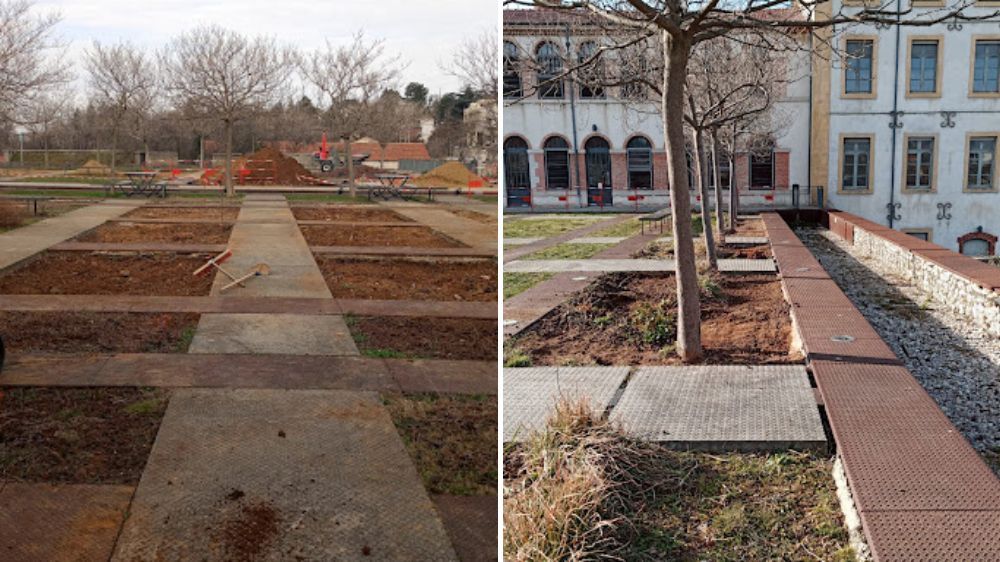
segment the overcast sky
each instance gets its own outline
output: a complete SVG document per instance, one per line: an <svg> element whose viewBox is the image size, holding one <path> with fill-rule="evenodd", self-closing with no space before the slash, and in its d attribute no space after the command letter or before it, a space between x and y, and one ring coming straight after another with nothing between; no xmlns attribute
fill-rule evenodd
<svg viewBox="0 0 1000 562"><path fill-rule="evenodd" d="M356 30L363 28L368 38L382 37L386 40L387 52L409 62L401 83L416 81L425 84L434 95L460 88L459 81L439 70L440 64L447 61L456 47L466 36L474 36L498 25L498 2L494 0L384 0L378 1L306 0L239 1L227 0L35 0L38 11L58 11L64 19L58 28L59 35L68 42L70 56L79 62L81 52L95 37L105 43L126 39L143 46L158 48L174 36L200 24L216 24L251 35L258 34L270 35L294 47L308 49L322 46L326 37L336 42L347 42ZM82 65L75 72L83 73Z"/></svg>

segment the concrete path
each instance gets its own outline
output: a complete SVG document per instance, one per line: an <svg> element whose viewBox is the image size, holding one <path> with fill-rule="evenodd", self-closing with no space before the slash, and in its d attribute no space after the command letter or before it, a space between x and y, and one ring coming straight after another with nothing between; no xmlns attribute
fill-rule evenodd
<svg viewBox="0 0 1000 562"><path fill-rule="evenodd" d="M603 414L629 373L630 367L533 367L529 368L504 368L503 373L503 405L504 409L503 442L523 441L530 432L543 428L561 400L572 402L585 399L596 414Z"/></svg>
<svg viewBox="0 0 1000 562"><path fill-rule="evenodd" d="M642 367L634 374L612 413L611 420L622 423L626 432L640 439L667 443L686 449L725 451L737 450L750 451L795 449L825 451L826 441L814 394L810 386L805 367L801 365L763 365L759 366L710 366Z"/></svg>
<svg viewBox="0 0 1000 562"><path fill-rule="evenodd" d="M230 281L223 275L216 275L211 294L232 297L256 296L281 297L333 298L323 277L284 197L259 195L246 196L229 241L233 256L222 265L235 275L248 271L259 263L267 263L271 269L270 276L249 280L244 288L236 287L223 293L219 290ZM261 225L262 220L273 221Z"/></svg>
<svg viewBox="0 0 1000 562"><path fill-rule="evenodd" d="M270 267L270 275L248 279L245 288L236 287L223 293L222 288L232 282L226 275L216 273L211 295L228 298L276 297L330 300L332 295L284 197L279 195L247 195L230 238L229 246L234 255L222 266L233 275L240 275L262 262ZM310 355L358 355L358 350L341 317L328 315L290 314L206 314L201 317L189 352L201 354L287 354Z"/></svg>
<svg viewBox="0 0 1000 562"><path fill-rule="evenodd" d="M530 260L527 259L504 263L504 273L583 272L673 272L676 268L675 260L631 259L595 259L573 260ZM719 272L777 272L773 259L718 259Z"/></svg>
<svg viewBox="0 0 1000 562"><path fill-rule="evenodd" d="M65 386L78 387L123 386L229 388L321 389L373 390L397 392L425 392L496 395L498 382L496 362L475 360L425 360L385 359L349 356L214 354L123 354L78 356L69 354L19 354L8 358L0 379L0 386Z"/></svg>
<svg viewBox="0 0 1000 562"><path fill-rule="evenodd" d="M109 560L117 535L135 489L131 486L103 485L61 485L7 482L0 484L0 560L23 562L71 562Z"/></svg>
<svg viewBox="0 0 1000 562"><path fill-rule="evenodd" d="M587 400L596 413L610 412L611 419L637 438L665 443L682 448L715 451L826 450L826 440L815 398L803 365L781 366L714 366L640 367L629 377L630 367L541 367L504 369L504 442L522 441L531 430L542 428L560 400Z"/></svg>
<svg viewBox="0 0 1000 562"><path fill-rule="evenodd" d="M0 271L29 257L96 227L113 218L118 217L142 205L145 200L109 200L72 211L0 234Z"/></svg>
<svg viewBox="0 0 1000 562"><path fill-rule="evenodd" d="M0 295L0 311L81 311L104 312L176 312L252 314L343 315L409 317L497 319L496 303L485 301L434 301L347 299L330 299L251 297L232 299L220 297L87 295Z"/></svg>
<svg viewBox="0 0 1000 562"><path fill-rule="evenodd" d="M189 349L189 353L327 355L360 355L342 316L329 315L263 314L211 314L202 316L195 336Z"/></svg>
<svg viewBox="0 0 1000 562"><path fill-rule="evenodd" d="M495 249L497 245L497 227L474 220L458 216L444 209L423 205L417 206L392 204L385 205L400 214L440 232L473 248L480 249L490 248Z"/></svg>
<svg viewBox="0 0 1000 562"><path fill-rule="evenodd" d="M516 237L514 238L504 238L503 243L505 246L510 245L523 245L535 243L545 239L541 237Z"/></svg>
<svg viewBox="0 0 1000 562"><path fill-rule="evenodd" d="M375 394L340 391L231 390L227 391L181 390L172 397L116 547L114 561L232 559L275 560L457 560L449 538L389 416Z"/></svg>

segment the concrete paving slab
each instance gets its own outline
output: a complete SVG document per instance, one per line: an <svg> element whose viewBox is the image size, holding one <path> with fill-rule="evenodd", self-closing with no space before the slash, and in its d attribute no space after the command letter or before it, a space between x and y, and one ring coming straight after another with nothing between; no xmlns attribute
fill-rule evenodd
<svg viewBox="0 0 1000 562"><path fill-rule="evenodd" d="M576 238L567 241L566 243L573 244L617 244L625 241L629 237L610 237L588 236Z"/></svg>
<svg viewBox="0 0 1000 562"><path fill-rule="evenodd" d="M503 269L505 273L521 272L528 273L553 272L672 272L675 268L675 260L629 259L587 259L583 260L520 260L505 263Z"/></svg>
<svg viewBox="0 0 1000 562"><path fill-rule="evenodd" d="M200 318L196 333L189 348L189 353L236 354L344 355L357 356L359 352L342 316L326 315L275 314L206 314Z"/></svg>
<svg viewBox="0 0 1000 562"><path fill-rule="evenodd" d="M734 245L756 245L767 244L769 240L766 236L762 237L752 236L727 236L724 238L725 244Z"/></svg>
<svg viewBox="0 0 1000 562"><path fill-rule="evenodd" d="M427 206L417 207L386 204L398 213L444 234L449 237L473 248L496 248L497 242L497 227L474 220L458 216L446 210Z"/></svg>
<svg viewBox="0 0 1000 562"><path fill-rule="evenodd" d="M498 496L464 496L434 495L432 499L439 512L459 558L463 562L484 562L497 560L497 531L498 525L497 508Z"/></svg>
<svg viewBox="0 0 1000 562"><path fill-rule="evenodd" d="M826 451L826 440L814 395L804 365L766 365L762 366L719 366L641 367L632 378L611 414L612 420L620 422L626 431L637 438L664 443L688 449L716 451L768 451L789 449Z"/></svg>
<svg viewBox="0 0 1000 562"><path fill-rule="evenodd" d="M731 273L752 273L756 272L763 273L774 273L778 271L773 259L718 259L718 267L720 272Z"/></svg>
<svg viewBox="0 0 1000 562"><path fill-rule="evenodd" d="M586 399L596 413L603 413L610 404L617 391L628 375L630 367L551 367L505 368L503 372L503 418L503 442L523 441L529 432L543 428L547 420L555 411L556 405L562 400L574 401Z"/></svg>
<svg viewBox="0 0 1000 562"><path fill-rule="evenodd" d="M457 560L449 538L390 418L375 394L342 391L180 390L172 397L116 547L113 560L211 560L244 558L258 560Z"/></svg>
<svg viewBox="0 0 1000 562"><path fill-rule="evenodd" d="M56 244L66 241L111 219L122 215L142 205L145 201L106 201L78 209L0 234L0 271Z"/></svg>
<svg viewBox="0 0 1000 562"><path fill-rule="evenodd" d="M133 486L91 485L59 485L9 482L0 484L0 559L19 562L73 562L107 560L110 556L134 490Z"/></svg>
<svg viewBox="0 0 1000 562"><path fill-rule="evenodd" d="M533 243L538 242L545 239L541 237L518 237L516 238L504 238L503 243L505 246L510 245L524 245Z"/></svg>

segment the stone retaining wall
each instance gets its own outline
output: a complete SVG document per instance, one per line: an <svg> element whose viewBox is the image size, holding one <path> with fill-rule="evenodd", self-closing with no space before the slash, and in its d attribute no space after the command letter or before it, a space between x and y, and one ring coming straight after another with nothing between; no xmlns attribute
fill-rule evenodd
<svg viewBox="0 0 1000 562"><path fill-rule="evenodd" d="M1000 269L944 248L846 213L830 212L830 229L856 247L862 254L875 258L892 272L934 296L934 301L979 324L993 336L1000 336Z"/></svg>

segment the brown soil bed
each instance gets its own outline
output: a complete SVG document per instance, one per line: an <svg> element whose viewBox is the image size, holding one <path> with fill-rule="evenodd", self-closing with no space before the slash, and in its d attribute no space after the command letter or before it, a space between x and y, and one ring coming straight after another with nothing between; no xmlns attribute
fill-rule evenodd
<svg viewBox="0 0 1000 562"><path fill-rule="evenodd" d="M74 239L80 242L109 243L144 243L207 244L227 244L232 228L232 224L152 223L111 222L102 225Z"/></svg>
<svg viewBox="0 0 1000 562"><path fill-rule="evenodd" d="M194 219L205 220L235 221L239 213L239 207L141 207L126 214L122 218L167 219L189 220Z"/></svg>
<svg viewBox="0 0 1000 562"><path fill-rule="evenodd" d="M413 247L445 248L466 247L465 245L425 226L388 227L384 226L344 225L300 225L302 232L309 245L318 246L334 246Z"/></svg>
<svg viewBox="0 0 1000 562"><path fill-rule="evenodd" d="M84 201L65 201L61 200L47 201L39 201L36 215L30 203L25 201L16 201L0 200L0 232L26 225L36 221L60 215L73 210L92 204L92 202Z"/></svg>
<svg viewBox="0 0 1000 562"><path fill-rule="evenodd" d="M211 275L195 277L191 273L212 257L207 254L184 254L164 253L48 251L24 265L4 274L0 274L0 294L79 294L165 296L204 296L209 294L213 280Z"/></svg>
<svg viewBox="0 0 1000 562"><path fill-rule="evenodd" d="M509 362L516 356L522 365L527 357L532 365L667 365L681 363L674 352L676 321L676 290L674 277L668 274L609 274L600 277L589 287L545 316L537 323L506 343L505 350ZM784 300L779 280L772 275L715 276L706 284L701 293L703 362L713 364L755 364L788 363L798 361L801 357L790 354L791 328L788 306Z"/></svg>
<svg viewBox="0 0 1000 562"><path fill-rule="evenodd" d="M199 314L159 313L36 312L0 311L0 334L4 334L4 342L8 351L56 353L157 353L186 352L199 319Z"/></svg>
<svg viewBox="0 0 1000 562"><path fill-rule="evenodd" d="M170 395L164 390L126 388L4 388L0 397L0 480L97 484L138 484Z"/></svg>
<svg viewBox="0 0 1000 562"><path fill-rule="evenodd" d="M767 234L766 229L761 219L750 219L742 218L737 220L736 231L736 235L741 236L766 236Z"/></svg>
<svg viewBox="0 0 1000 562"><path fill-rule="evenodd" d="M497 360L497 325L495 320L451 318L376 317L350 318L350 330L361 352L367 356L470 360Z"/></svg>
<svg viewBox="0 0 1000 562"><path fill-rule="evenodd" d="M324 206L297 206L292 208L292 212L296 220L312 220L338 222L414 222L410 219L388 209Z"/></svg>
<svg viewBox="0 0 1000 562"><path fill-rule="evenodd" d="M428 491L432 494L471 495L495 495L497 479L497 454L498 410L496 397L422 394L388 394L383 399Z"/></svg>
<svg viewBox="0 0 1000 562"><path fill-rule="evenodd" d="M492 260L434 260L341 258L326 256L316 256L317 262L334 297L350 299L466 301L498 301L498 264Z"/></svg>
<svg viewBox="0 0 1000 562"><path fill-rule="evenodd" d="M769 259L773 258L769 244L750 246L739 246L725 245L717 247L717 258L722 259ZM671 259L675 256L672 242L664 242L654 241L632 256L636 258L643 259ZM697 260L706 260L703 243L697 242L695 248Z"/></svg>

